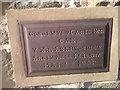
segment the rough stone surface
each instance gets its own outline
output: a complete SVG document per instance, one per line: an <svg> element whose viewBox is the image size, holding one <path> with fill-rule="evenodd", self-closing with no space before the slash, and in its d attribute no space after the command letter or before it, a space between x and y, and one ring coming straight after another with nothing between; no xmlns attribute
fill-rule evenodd
<svg viewBox="0 0 120 90"><path fill-rule="evenodd" d="M2 87L13 87L14 86L13 71L13 67L11 59L11 55L10 48L8 47L10 47L9 43L8 32L7 21L5 16L3 16L1 21L0 24L1 22L0 27L0 40L1 38L0 43L0 48L2 55Z"/></svg>
<svg viewBox="0 0 120 90"><path fill-rule="evenodd" d="M14 82L13 67L11 59L11 55L9 41L7 26L6 18L7 17L3 16L2 21L0 23L0 49L2 52L2 73L3 79L2 77L3 88L6 87L14 87ZM28 87L26 88L35 88L34 90L37 90L37 88L119 88L120 90L120 80L116 81L112 81L100 82L92 82L80 83L68 84L60 85L44 86ZM40 5L39 7L39 3L37 3L33 5L29 3L30 4L27 4L23 2L23 4L18 4L18 6L14 6L16 7L13 6L16 4L12 3L10 7L11 8L16 9L15 7L20 8L18 9L26 8L26 4L27 6L27 8L32 8L32 7L36 8L38 7L39 9ZM49 5L47 6L47 3L44 3L46 4L41 7L50 7L49 6ZM57 5L60 6L57 4L55 4L57 8ZM52 8L54 5L52 6L51 4ZM34 89L30 89L32 90ZM120 74L119 75L120 77Z"/></svg>
<svg viewBox="0 0 120 90"><path fill-rule="evenodd" d="M7 44L8 42L8 35L6 31L2 30L0 30L0 35L1 33L0 38L0 45L3 44Z"/></svg>
<svg viewBox="0 0 120 90"><path fill-rule="evenodd" d="M8 37L7 26L5 17L4 16L0 23L0 45L5 44L9 44Z"/></svg>
<svg viewBox="0 0 120 90"><path fill-rule="evenodd" d="M34 8L43 8L58 7L64 8L69 7L88 7L86 6L91 7L90 3L93 2L91 3L95 3L94 7L95 6L119 6L120 5L120 1L116 2L112 2L106 1L99 2L97 3L92 1L89 3L87 2L81 2L78 0L74 0L74 2L72 4L69 2L73 0L54 0L56 1L51 0L47 0L47 2L40 0L42 1L35 0L37 1L31 0L19 0L16 2L12 2L9 6L8 8L11 9L19 9ZM62 1L64 2L61 2Z"/></svg>
<svg viewBox="0 0 120 90"><path fill-rule="evenodd" d="M120 1L116 3L115 6L120 6Z"/></svg>
<svg viewBox="0 0 120 90"><path fill-rule="evenodd" d="M2 65L4 66L9 62L11 61L11 53L9 51L8 53L6 49L3 49L2 52L2 59L3 57L2 61L3 59L2 63L3 61Z"/></svg>
<svg viewBox="0 0 120 90"><path fill-rule="evenodd" d="M119 86L118 86L120 82L120 81L108 81L104 82L90 82L84 83L84 87L87 88L119 88Z"/></svg>

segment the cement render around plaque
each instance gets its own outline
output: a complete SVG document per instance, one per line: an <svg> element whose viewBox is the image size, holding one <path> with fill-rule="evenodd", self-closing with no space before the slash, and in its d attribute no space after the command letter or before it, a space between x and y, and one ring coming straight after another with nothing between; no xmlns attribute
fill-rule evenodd
<svg viewBox="0 0 120 90"><path fill-rule="evenodd" d="M37 9L19 10L8 10L7 13L8 25L10 41L12 54L12 59L14 67L14 74L16 85L15 87L24 87L33 86L46 85L63 84L68 83L85 82L98 81L102 81L117 80L118 72L118 8L120 7L99 7L97 8L73 8L63 9L59 8L43 9ZM111 48L110 65L109 72L94 73L80 74L61 75L44 76L32 77L26 77L25 74L24 69L22 52L20 38L19 33L19 29L18 22L21 21L30 21L49 20L71 20L84 19L88 19L97 18L113 18L113 26L112 39Z"/></svg>

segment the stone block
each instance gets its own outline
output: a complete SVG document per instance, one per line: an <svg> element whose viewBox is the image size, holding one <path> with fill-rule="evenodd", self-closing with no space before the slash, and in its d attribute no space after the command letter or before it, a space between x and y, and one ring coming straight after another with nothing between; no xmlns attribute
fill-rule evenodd
<svg viewBox="0 0 120 90"><path fill-rule="evenodd" d="M100 7L98 8L76 8L58 9L54 8L48 9L39 9L13 10L8 10L7 12L8 26L11 45L12 57L14 68L15 81L16 87L23 87L45 85L50 85L59 84L72 83L83 82L102 81L117 80L118 74L118 25L118 8L120 7ZM65 20L69 20L88 19L97 19L102 18L113 18L113 27L111 47L110 54L110 63L109 70L108 72L90 73L75 74L63 75L58 75L44 76L40 76L26 77L23 62L23 57L21 44L20 37L19 27L18 23L20 22L29 21L46 21Z"/></svg>

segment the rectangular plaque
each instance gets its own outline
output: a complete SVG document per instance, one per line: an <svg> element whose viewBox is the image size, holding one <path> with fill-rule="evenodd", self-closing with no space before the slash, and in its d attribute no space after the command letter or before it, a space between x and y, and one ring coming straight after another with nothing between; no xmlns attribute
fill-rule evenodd
<svg viewBox="0 0 120 90"><path fill-rule="evenodd" d="M112 20L111 18L108 18L104 19L88 19L74 20L54 21L48 21L28 22L20 22L20 30L21 42L24 59L24 64L25 68L26 76L39 76L54 75L69 74L90 73L105 72L109 71L109 61L111 40L112 28Z"/></svg>

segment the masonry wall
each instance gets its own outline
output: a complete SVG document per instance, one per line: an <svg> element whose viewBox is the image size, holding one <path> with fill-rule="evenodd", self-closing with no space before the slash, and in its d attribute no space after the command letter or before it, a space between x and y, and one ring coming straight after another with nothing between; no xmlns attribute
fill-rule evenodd
<svg viewBox="0 0 120 90"><path fill-rule="evenodd" d="M14 78L13 67L11 59L12 59L11 55L11 51L9 38L8 34L7 19L5 14L3 10L3 12L2 19L0 21L0 48L1 52L2 64L2 87L5 88L13 88L15 85ZM120 80L118 79L117 81L113 81L97 82L84 82L86 83L82 82L76 83L66 84L60 85L44 86L36 86L31 88L43 88L41 87L50 88L120 88ZM9 3L4 3L3 7L4 5L3 9L6 9L6 7L11 6L9 7L15 9L15 7L14 3L13 5ZM15 5L18 5L16 8L23 8L24 5L20 3ZM37 4L30 5L31 4L27 4L28 6L25 7L29 8L33 8ZM48 6L52 4L54 6L53 4L55 3L44 3L44 5L43 6L47 4L48 4ZM60 7L58 3L57 5ZM30 88L32 87L27 87ZM38 4L37 6L39 6Z"/></svg>

